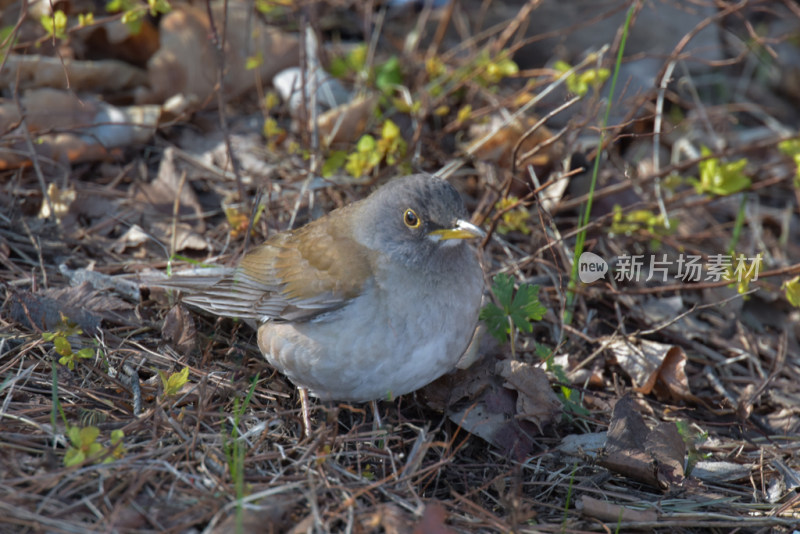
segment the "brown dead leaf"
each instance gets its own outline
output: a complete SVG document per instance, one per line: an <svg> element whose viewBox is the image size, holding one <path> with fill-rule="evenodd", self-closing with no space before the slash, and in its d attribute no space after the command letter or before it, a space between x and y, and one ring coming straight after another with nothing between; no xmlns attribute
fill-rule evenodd
<svg viewBox="0 0 800 534"><path fill-rule="evenodd" d="M516 417L525 419L533 423L541 430L543 426L552 422L561 415L561 402L550 387L549 381L544 371L540 368L523 362L508 360L503 360L497 364L496 372L506 380L504 386L517 392Z"/></svg>
<svg viewBox="0 0 800 534"><path fill-rule="evenodd" d="M321 137L324 141L325 146L332 146L338 144L348 144L357 140L364 132L374 114L378 98L375 94L370 96L360 96L355 98L350 102L327 111L318 118L317 123Z"/></svg>
<svg viewBox="0 0 800 534"><path fill-rule="evenodd" d="M88 335L94 335L98 330L102 320L108 320L116 324L125 324L129 322L126 318L127 312L132 311L132 305L104 291L95 289L90 283L84 282L77 286L45 290L35 294L28 292L10 292L7 304L10 308L10 316L29 330L38 331L52 330L62 325L64 316L70 322L76 324Z"/></svg>
<svg viewBox="0 0 800 534"><path fill-rule="evenodd" d="M437 409L455 405L448 415L452 421L500 449L503 453L516 458L524 458L534 445L531 436L541 434L541 427L551 422L560 415L561 404L551 390L545 374L535 367L521 363L499 362L493 357L484 357L467 369L460 369L422 389L421 394L428 404ZM507 374L507 380L498 373L499 369Z"/></svg>
<svg viewBox="0 0 800 534"><path fill-rule="evenodd" d="M25 111L25 125L37 141L34 147L37 156L55 161L72 163L103 160L120 154L116 149L144 143L150 139L154 133L159 117L159 107L152 106L114 107L94 97L78 97L75 93L51 89L39 89L27 92L20 103ZM0 170L30 165L30 156L23 133L19 110L14 103L0 106L0 131L9 132L0 143ZM61 133L47 133L57 129Z"/></svg>
<svg viewBox="0 0 800 534"><path fill-rule="evenodd" d="M599 464L615 472L655 487L666 489L681 484L684 476L683 468L686 454L685 445L673 423L661 423L652 431L648 429L643 419L636 409L635 403L630 395L625 395L616 402L608 432L605 451L599 460Z"/></svg>
<svg viewBox="0 0 800 534"><path fill-rule="evenodd" d="M201 233L205 231L205 226L202 215L203 209L193 189L177 169L175 163L175 152L173 147L165 149L159 165L158 173L155 179L151 182L138 185L134 198L136 205L143 204L152 209L144 211L158 222L163 221L164 216L171 217L174 211L175 199L178 199L179 215L196 214L195 230Z"/></svg>
<svg viewBox="0 0 800 534"><path fill-rule="evenodd" d="M196 345L196 329L194 320L191 315L183 306L175 305L170 310L165 317L162 327L162 338L173 346L181 355L190 353Z"/></svg>
<svg viewBox="0 0 800 534"><path fill-rule="evenodd" d="M656 462L656 475L661 487L666 488L678 486L682 483L685 475L684 469L686 454L686 445L679 433L675 424L662 422L657 425L648 435L645 444L645 450L649 452Z"/></svg>
<svg viewBox="0 0 800 534"><path fill-rule="evenodd" d="M630 336L623 338L613 338L606 341L605 348L610 351L614 360L628 375L631 379L635 390L646 395L654 391L658 394L665 395L675 400L682 400L693 399L684 370L687 358L683 350L677 346L664 344ZM657 381L661 387L656 388Z"/></svg>
<svg viewBox="0 0 800 534"><path fill-rule="evenodd" d="M173 95L182 94L194 99L196 104L217 103L212 97L217 89L218 54L212 42L212 29L206 9L180 4L160 21L160 48L148 62L149 91L143 91L136 97L139 103L163 103ZM241 4L216 2L210 7L217 31L225 26L238 30L226 32L223 62L225 78L223 82L225 100L233 98L252 89L260 78L262 84L266 85L276 73L288 67L299 63L299 41L297 37L265 24L248 4ZM264 58L257 69L249 70L245 66L248 58L259 54Z"/></svg>
<svg viewBox="0 0 800 534"><path fill-rule="evenodd" d="M67 89L77 92L113 92L142 86L147 83L146 72L123 62L114 60L84 61L61 57L50 57L38 55L22 55L10 54L6 59L3 67L0 71L0 86L7 87L18 84L18 89L39 89L44 88Z"/></svg>
<svg viewBox="0 0 800 534"><path fill-rule="evenodd" d="M469 144L465 147L466 151L473 154L475 158L495 163L502 168L511 169L515 148L525 134L540 120L535 117L524 117L502 127L487 141L478 148L474 148L482 139L505 121L502 117L497 116L484 123L472 125L469 130L470 138ZM516 168L523 168L528 165L544 166L553 162L556 153L552 145L532 154L536 147L552 137L552 133L546 126L541 126L525 138L516 153L518 159Z"/></svg>
<svg viewBox="0 0 800 534"><path fill-rule="evenodd" d="M211 530L211 534L225 534L237 531L237 525L241 524L241 532L257 532L267 534L275 534L286 532L292 523L288 517L297 501L285 496L274 496L264 504L253 506L243 507L241 518L237 516L238 512L233 512Z"/></svg>

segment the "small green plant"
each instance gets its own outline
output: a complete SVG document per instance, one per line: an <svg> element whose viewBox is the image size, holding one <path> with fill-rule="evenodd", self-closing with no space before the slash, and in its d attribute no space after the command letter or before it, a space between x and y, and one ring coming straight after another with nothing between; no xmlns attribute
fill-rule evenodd
<svg viewBox="0 0 800 534"><path fill-rule="evenodd" d="M86 461L95 461L103 457L102 463L107 463L120 458L124 455L122 440L125 433L119 429L112 431L110 447L105 447L97 441L100 433L99 429L94 426L80 427L76 425L68 426L67 437L71 443L64 457L63 463L67 467L78 465Z"/></svg>
<svg viewBox="0 0 800 534"><path fill-rule="evenodd" d="M61 356L58 361L59 364L67 366L70 371L74 370L76 359L89 359L93 358L95 353L94 349L89 347L83 348L75 352L67 337L81 335L83 332L78 326L68 320L66 316L62 315L59 327L54 332L42 332L42 338L44 341L53 342L56 352Z"/></svg>
<svg viewBox="0 0 800 534"><path fill-rule="evenodd" d="M67 16L62 10L58 10L50 15L45 15L40 18L40 22L49 37L61 40L66 38Z"/></svg>
<svg viewBox="0 0 800 534"><path fill-rule="evenodd" d="M331 75L338 78L342 78L350 76L363 78L367 80L385 95L391 94L397 86L402 85L404 78L401 61L397 56L392 56L385 61L376 65L371 69L367 68L368 48L364 43L350 50L346 55L334 58L331 63L330 70Z"/></svg>
<svg viewBox="0 0 800 534"><path fill-rule="evenodd" d="M700 179L689 178L689 182L694 186L698 194L710 193L715 195L724 196L733 194L741 191L751 186L751 180L741 172L748 163L746 157L733 162L722 163L718 158L708 158L698 164ZM702 156L706 157L711 155L711 150L704 146L700 148Z"/></svg>
<svg viewBox="0 0 800 534"><path fill-rule="evenodd" d="M368 50L366 44L362 43L354 47L344 56L338 56L332 59L330 67L330 72L332 76L339 78L343 78L349 75L357 74L361 72L365 69Z"/></svg>
<svg viewBox="0 0 800 534"><path fill-rule="evenodd" d="M577 235L573 255L573 265L567 290L566 305L564 309L564 323L571 324L576 293L575 289L578 284L579 259L584 250L592 207L599 174L600 162L605 158L595 157L592 169L588 197L579 216L579 225L582 229ZM606 128L609 123L612 104L615 100L615 92L629 31L637 5L632 3L627 12L619 45L613 73L611 79L604 115L601 123L600 136L597 146L602 148L605 144Z"/></svg>
<svg viewBox="0 0 800 534"><path fill-rule="evenodd" d="M106 11L113 13L122 13L121 21L128 26L133 34L138 34L141 29L142 21L148 12L152 17L170 12L172 8L167 0L147 0L147 6L143 5L139 0L109 0L106 5Z"/></svg>
<svg viewBox="0 0 800 534"><path fill-rule="evenodd" d="M0 29L0 62L4 61L7 54L17 42L17 38L14 30L14 26L7 26Z"/></svg>
<svg viewBox="0 0 800 534"><path fill-rule="evenodd" d="M535 343L535 355L545 363L545 368L554 375L559 384L560 391L557 394L564 408L563 413L564 420L571 420L573 415L588 417L592 414L581 403L579 396L575 394L574 390L565 384L570 384L569 379L564 368L560 365L553 362L553 353L552 349L543 344Z"/></svg>
<svg viewBox="0 0 800 534"><path fill-rule="evenodd" d="M796 138L783 141L778 145L779 150L784 154L792 158L796 166L794 179L793 182L795 188L800 189L800 138Z"/></svg>
<svg viewBox="0 0 800 534"><path fill-rule="evenodd" d="M251 214L247 211L242 209L243 204L223 205L223 210L230 227L230 234L231 238L236 238L245 233L250 227L251 235L254 235L254 231L250 224ZM264 212L265 208L265 204L259 204L256 208L252 223L253 228L257 224Z"/></svg>
<svg viewBox="0 0 800 534"><path fill-rule="evenodd" d="M245 70L256 70L263 65L264 61L263 53L259 50L256 54L247 57L245 63Z"/></svg>
<svg viewBox="0 0 800 534"><path fill-rule="evenodd" d="M509 53L505 51L493 57L490 56L488 50L483 50L478 56L473 67L477 74L476 81L482 85L487 86L496 85L505 78L518 74L519 68L517 64L509 57Z"/></svg>
<svg viewBox="0 0 800 534"><path fill-rule="evenodd" d="M562 522L562 531L566 531L569 515L569 510L573 494L574 484L577 472L578 472L578 463L576 460L573 465L573 468L570 474L568 487L564 505L564 510Z"/></svg>
<svg viewBox="0 0 800 534"><path fill-rule="evenodd" d="M635 210L628 212L623 212L622 208L618 205L614 205L612 223L609 231L611 235L630 235L641 230L644 230L653 235L666 235L671 233L666 227L664 217L649 210ZM674 228L677 221L670 220L670 228Z"/></svg>
<svg viewBox="0 0 800 534"><path fill-rule="evenodd" d="M230 433L230 439L223 433L223 447L228 465L230 475L235 487L237 502L235 510L236 518L236 532L243 532L243 516L242 499L245 495L244 476L244 460L246 449L240 439L239 428L241 419L248 407L258 381L259 374L252 381L249 391L240 405L239 397L234 399L233 422Z"/></svg>
<svg viewBox="0 0 800 534"><path fill-rule="evenodd" d="M532 321L540 321L546 312L544 305L538 300L539 286L524 283L514 292L514 281L511 276L501 273L493 278L492 290L499 304L489 303L482 308L479 318L485 322L490 333L501 342L511 340L512 352L514 348L514 333L516 329L529 334L533 330Z"/></svg>
<svg viewBox="0 0 800 534"><path fill-rule="evenodd" d="M377 147L377 142L372 135L364 134L357 142L355 151L346 156L345 170L353 177L360 177L365 175L378 166L381 160L381 156Z"/></svg>
<svg viewBox="0 0 800 534"><path fill-rule="evenodd" d="M89 26L94 24L94 13L82 13L78 15L79 27L84 27Z"/></svg>
<svg viewBox="0 0 800 534"><path fill-rule="evenodd" d="M581 72L575 72L569 75L566 81L567 88L572 93L579 96L585 96L590 89L597 91L605 82L610 76L610 70L606 68L594 68L585 70ZM565 73L574 67L563 61L556 61L554 65L555 70L562 73Z"/></svg>
<svg viewBox="0 0 800 534"><path fill-rule="evenodd" d="M668 228L662 215L648 210L635 210L625 213L619 205L615 205L613 209L613 216L611 225L609 229L609 236L622 235L629 236L638 232L644 232L652 237L650 245L653 250L657 250L661 245L661 238L669 235L673 233L677 227L677 221L670 218Z"/></svg>
<svg viewBox="0 0 800 534"><path fill-rule="evenodd" d="M291 9L293 0L256 0L255 7L261 14L269 16L278 16L286 14Z"/></svg>
<svg viewBox="0 0 800 534"><path fill-rule="evenodd" d="M344 170L357 179L370 173L384 160L388 165L396 164L406 155L407 145L401 134L399 127L393 121L386 119L382 125L380 137L378 139L368 134L363 135L358 141L354 152L348 153L341 151L333 151L322 165L322 176L327 177L332 175L344 165Z"/></svg>
<svg viewBox="0 0 800 534"><path fill-rule="evenodd" d="M497 231L501 234L505 235L512 231L518 231L526 235L531 233L528 223L531 214L516 196L509 196L500 200L495 207L500 212L505 211L502 216L502 222L498 224Z"/></svg>
<svg viewBox="0 0 800 534"><path fill-rule="evenodd" d="M795 307L800 308L800 276L796 276L790 280L785 281L782 286L782 288L785 292L786 297L790 304Z"/></svg>
<svg viewBox="0 0 800 534"><path fill-rule="evenodd" d="M731 287L735 284L738 294L745 294L749 290L750 282L756 279L763 263L762 254L758 253L755 258L748 258L743 254L733 255L731 264L728 267L725 274L725 279L732 282Z"/></svg>
<svg viewBox="0 0 800 534"><path fill-rule="evenodd" d="M185 366L181 371L168 375L159 369L158 373L162 383L164 397L169 397L178 394L183 387L188 382L189 368Z"/></svg>
<svg viewBox="0 0 800 534"><path fill-rule="evenodd" d="M698 446L705 442L708 438L708 432L700 432L689 425L686 421L678 420L675 424L679 434L686 445L688 456L687 465L684 473L688 477L698 461L707 459L711 456L710 453L702 453L698 450Z"/></svg>

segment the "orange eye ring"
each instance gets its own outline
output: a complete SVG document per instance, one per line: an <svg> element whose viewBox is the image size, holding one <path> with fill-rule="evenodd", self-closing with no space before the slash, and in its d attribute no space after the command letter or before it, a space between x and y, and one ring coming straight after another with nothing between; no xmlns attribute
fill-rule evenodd
<svg viewBox="0 0 800 534"><path fill-rule="evenodd" d="M422 222L413 209L409 208L404 212L403 219L406 226L412 229L415 229L419 227Z"/></svg>

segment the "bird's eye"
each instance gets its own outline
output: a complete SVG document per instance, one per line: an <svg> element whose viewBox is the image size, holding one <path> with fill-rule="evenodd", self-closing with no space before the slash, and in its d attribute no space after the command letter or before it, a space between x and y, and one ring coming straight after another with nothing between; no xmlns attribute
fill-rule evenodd
<svg viewBox="0 0 800 534"><path fill-rule="evenodd" d="M419 227L421 223L420 219L417 215L413 210L409 208L404 213L403 220L407 227L414 229Z"/></svg>

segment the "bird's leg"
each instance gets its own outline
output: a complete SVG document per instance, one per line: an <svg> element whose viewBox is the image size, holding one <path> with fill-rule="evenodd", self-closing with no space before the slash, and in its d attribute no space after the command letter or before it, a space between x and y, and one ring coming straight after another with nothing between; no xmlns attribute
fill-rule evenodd
<svg viewBox="0 0 800 534"><path fill-rule="evenodd" d="M309 414L309 403L308 390L303 387L298 387L300 397L302 417L304 432L305 437L310 438L311 436L311 426Z"/></svg>

